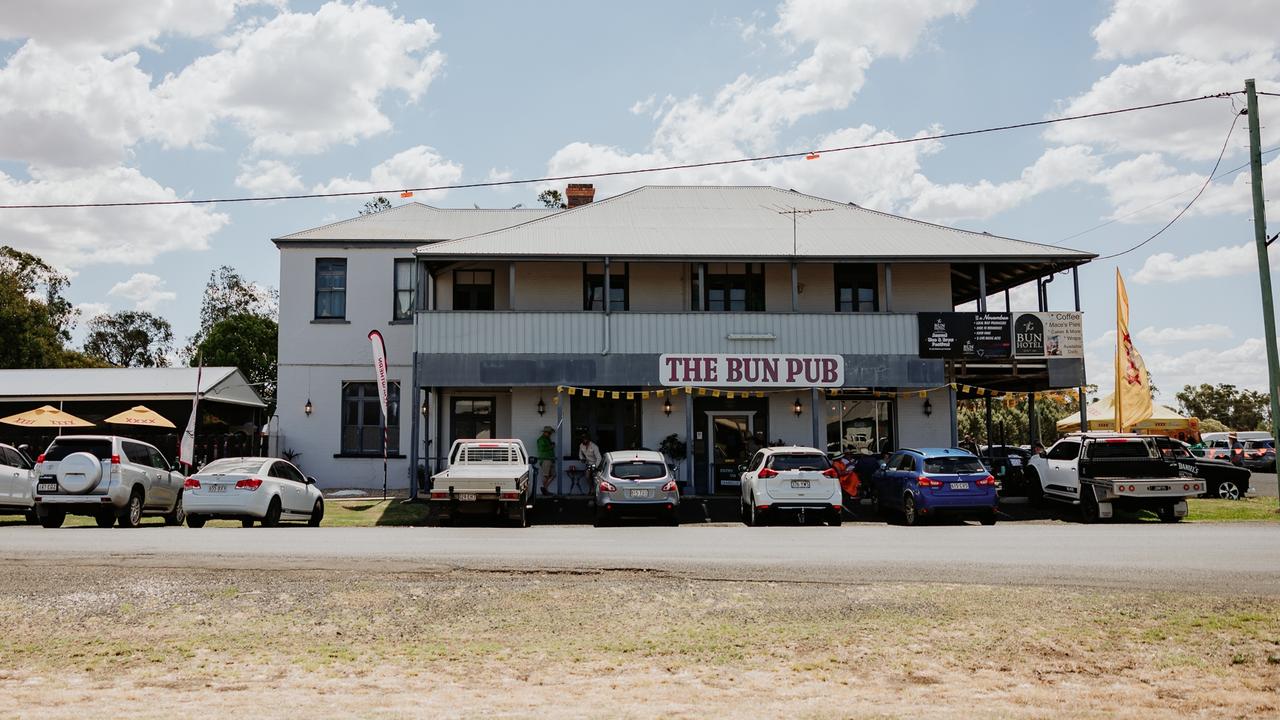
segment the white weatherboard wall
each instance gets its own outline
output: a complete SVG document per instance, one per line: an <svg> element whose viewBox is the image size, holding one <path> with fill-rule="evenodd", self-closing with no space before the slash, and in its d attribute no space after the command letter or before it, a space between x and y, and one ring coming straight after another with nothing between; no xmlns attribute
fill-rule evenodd
<svg viewBox="0 0 1280 720"><path fill-rule="evenodd" d="M394 260L412 258L412 248L364 248L360 247L281 248L279 361L277 399L280 450L300 453L296 460L305 473L316 477L321 488L382 488L382 458L334 458L341 448L341 383L375 381L368 331L380 329L387 345L389 381L400 381L402 401L399 432L401 454L408 456L413 405L411 392L412 324L392 324ZM341 256L347 259L347 322L314 322L315 259ZM388 488L405 490L409 482L407 459L392 459L388 464ZM309 397L314 411L308 418L303 409Z"/></svg>
<svg viewBox="0 0 1280 720"><path fill-rule="evenodd" d="M950 311L953 307L952 292L950 278L950 265L943 263L894 263L892 269L892 282L891 303L892 311L898 313L906 313L936 311Z"/></svg>
<svg viewBox="0 0 1280 720"><path fill-rule="evenodd" d="M918 448L927 447L950 447L952 443L950 430L951 422L949 397L946 392L932 392L927 396L932 406L931 415L926 416L923 411L925 401L912 392L897 399L898 426L897 446Z"/></svg>

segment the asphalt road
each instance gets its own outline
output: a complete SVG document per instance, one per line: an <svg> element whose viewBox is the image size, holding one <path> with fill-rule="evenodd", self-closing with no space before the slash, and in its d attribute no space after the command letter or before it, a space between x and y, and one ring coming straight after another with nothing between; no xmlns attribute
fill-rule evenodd
<svg viewBox="0 0 1280 720"><path fill-rule="evenodd" d="M1260 473L1256 472L1251 475L1250 481L1251 495L1262 497L1269 497L1276 498L1278 490L1276 473Z"/></svg>
<svg viewBox="0 0 1280 720"><path fill-rule="evenodd" d="M750 527L724 524L687 525L677 528L637 526L606 528L548 525L529 528L203 528L148 526L136 529L0 527L0 562L169 566L209 568L322 569L327 568L438 572L451 569L596 572L611 569L646 569L698 577L821 582L943 582L1180 590L1280 595L1280 527L1268 524L1008 524L993 526L957 525L913 528L862 523L840 527Z"/></svg>

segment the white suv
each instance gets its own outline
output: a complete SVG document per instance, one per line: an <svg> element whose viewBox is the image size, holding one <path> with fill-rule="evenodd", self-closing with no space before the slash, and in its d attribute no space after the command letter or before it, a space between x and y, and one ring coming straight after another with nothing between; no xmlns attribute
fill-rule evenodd
<svg viewBox="0 0 1280 720"><path fill-rule="evenodd" d="M183 475L172 470L167 460L154 446L140 441L114 436L59 436L36 461L35 505L40 524L47 528L60 527L69 513L94 517L99 527L109 527L117 521L121 527L137 527L145 515L161 515L169 525L181 525L185 518L182 503Z"/></svg>
<svg viewBox="0 0 1280 720"><path fill-rule="evenodd" d="M826 454L816 448L792 446L767 448L759 450L747 465L741 468L741 510L743 521L751 525L760 525L777 516L784 514L795 514L803 525L810 514L820 517L833 527L842 523L842 498L838 475Z"/></svg>
<svg viewBox="0 0 1280 720"><path fill-rule="evenodd" d="M0 514L10 512L24 514L29 524L35 521L33 494L34 477L32 461L20 450L9 445L0 444Z"/></svg>

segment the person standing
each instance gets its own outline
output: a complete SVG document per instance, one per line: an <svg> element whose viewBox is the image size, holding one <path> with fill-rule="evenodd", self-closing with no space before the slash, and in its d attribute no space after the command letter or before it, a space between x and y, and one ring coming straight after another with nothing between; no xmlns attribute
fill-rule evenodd
<svg viewBox="0 0 1280 720"><path fill-rule="evenodd" d="M602 462L602 456L598 447L590 438L588 434L584 433L581 437L578 452L578 457L587 467L588 472L593 470L599 468Z"/></svg>
<svg viewBox="0 0 1280 720"><path fill-rule="evenodd" d="M541 480L540 489L542 494L549 494L550 485L554 479L555 471L555 446L552 436L555 428L545 425L536 443L536 455L539 465Z"/></svg>

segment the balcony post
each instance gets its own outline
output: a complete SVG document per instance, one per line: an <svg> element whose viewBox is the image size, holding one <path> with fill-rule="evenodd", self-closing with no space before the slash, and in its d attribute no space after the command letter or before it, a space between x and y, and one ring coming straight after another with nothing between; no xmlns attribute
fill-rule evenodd
<svg viewBox="0 0 1280 720"><path fill-rule="evenodd" d="M705 282L705 263L696 263L697 279L697 294L695 300L695 308L699 311L705 310L705 299L706 295Z"/></svg>
<svg viewBox="0 0 1280 720"><path fill-rule="evenodd" d="M435 293L435 273L428 269L427 274L427 282L425 304L424 306L427 311L432 311L436 310Z"/></svg>
<svg viewBox="0 0 1280 720"><path fill-rule="evenodd" d="M986 272L985 263L979 263L979 284L978 288L979 294L977 311L986 313L987 309L987 295Z"/></svg>
<svg viewBox="0 0 1280 720"><path fill-rule="evenodd" d="M814 386L811 390L811 416L812 438L813 442L812 447L821 449L825 446L821 442L820 434L825 414L826 407L823 389Z"/></svg>
<svg viewBox="0 0 1280 720"><path fill-rule="evenodd" d="M684 405L686 437L686 457L685 461L688 486L693 494L697 494L695 470L695 450L694 427L693 399L691 393L685 393L685 401Z"/></svg>
<svg viewBox="0 0 1280 720"><path fill-rule="evenodd" d="M603 260L603 288L602 309L605 314L610 314L611 298L611 278L610 259L606 256Z"/></svg>
<svg viewBox="0 0 1280 720"><path fill-rule="evenodd" d="M892 287L893 267L892 263L884 263L885 286L884 291L884 312L892 312Z"/></svg>
<svg viewBox="0 0 1280 720"><path fill-rule="evenodd" d="M509 295L508 301L509 309L513 311L517 309L516 296L516 263L513 261L509 263L508 283L509 287L508 293Z"/></svg>
<svg viewBox="0 0 1280 720"><path fill-rule="evenodd" d="M799 311L798 268L797 262L792 261L790 265L791 291L791 311L794 313Z"/></svg>

